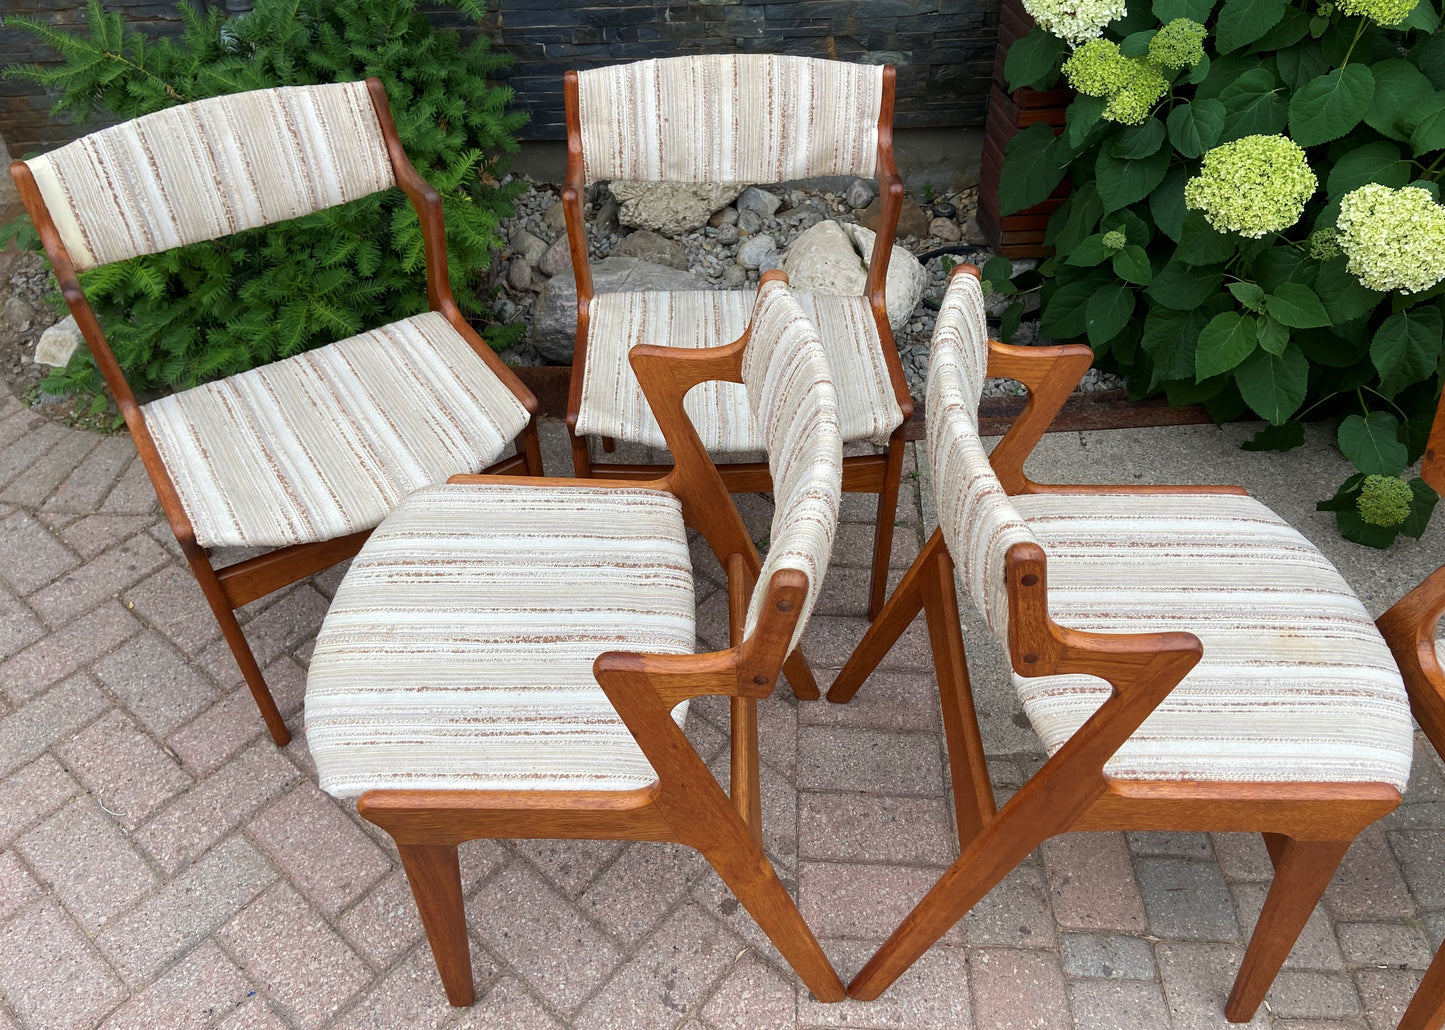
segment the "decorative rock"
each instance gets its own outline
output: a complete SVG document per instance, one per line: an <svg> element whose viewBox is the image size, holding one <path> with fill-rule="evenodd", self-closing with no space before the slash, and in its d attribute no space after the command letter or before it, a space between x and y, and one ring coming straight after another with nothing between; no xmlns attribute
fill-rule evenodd
<svg viewBox="0 0 1445 1030"><path fill-rule="evenodd" d="M757 270L761 274L781 267L781 259L782 255L776 250L766 252L760 261Z"/></svg>
<svg viewBox="0 0 1445 1030"><path fill-rule="evenodd" d="M620 203L619 218L621 225L651 229L669 235L681 235L703 227L714 212L733 202L743 190L740 184L716 183L662 183L615 181L611 185L612 195Z"/></svg>
<svg viewBox="0 0 1445 1030"><path fill-rule="evenodd" d="M543 215L543 221L548 228L555 232L565 232L565 213L562 205L559 201L554 203L546 209Z"/></svg>
<svg viewBox="0 0 1445 1030"><path fill-rule="evenodd" d="M537 299L529 341L533 349L546 361L558 364L571 363L575 342L577 307L576 282L572 270L568 269L546 283ZM709 284L698 276L637 259L611 256L591 264L594 292L645 291L691 291L708 289Z"/></svg>
<svg viewBox="0 0 1445 1030"><path fill-rule="evenodd" d="M737 226L741 233L751 235L760 231L765 220L758 212L751 210L738 212Z"/></svg>
<svg viewBox="0 0 1445 1030"><path fill-rule="evenodd" d="M685 250L681 245L650 230L639 229L625 237L612 248L611 255L618 257L631 257L674 268L684 270L688 268L688 260Z"/></svg>
<svg viewBox="0 0 1445 1030"><path fill-rule="evenodd" d="M528 263L519 256L514 258L509 265L507 276L508 285L515 290L522 291L529 289L532 282L532 271Z"/></svg>
<svg viewBox="0 0 1445 1030"><path fill-rule="evenodd" d="M718 228L716 237L715 238L717 243L723 246L731 246L737 243L740 237L740 233L738 227L734 224L724 224Z"/></svg>
<svg viewBox="0 0 1445 1030"><path fill-rule="evenodd" d="M776 216L776 221L787 224L795 224L804 230L823 220L824 215L814 207L807 205L781 210Z"/></svg>
<svg viewBox="0 0 1445 1030"><path fill-rule="evenodd" d="M765 234L760 234L749 238L739 246L737 256L737 263L744 268L753 269L759 268L765 259L776 252L777 246L776 242L772 236Z"/></svg>
<svg viewBox="0 0 1445 1030"><path fill-rule="evenodd" d="M826 221L814 226L798 237L789 249L782 265L795 289L850 296L862 294L866 281L868 264L877 234L861 226ZM906 323L928 284L928 273L912 254L895 245L890 256L885 295L890 324L896 331Z"/></svg>
<svg viewBox="0 0 1445 1030"><path fill-rule="evenodd" d="M956 242L960 240L962 235L958 225L948 217L935 217L929 224L928 235L949 242Z"/></svg>
<svg viewBox="0 0 1445 1030"><path fill-rule="evenodd" d="M615 200L609 199L598 209L594 217L594 224L597 229L606 232L615 231L619 225L619 207Z"/></svg>
<svg viewBox="0 0 1445 1030"><path fill-rule="evenodd" d="M738 210L734 207L729 206L722 209L714 213L709 220L708 225L716 228L720 228L726 225L733 225L737 223L739 215Z"/></svg>
<svg viewBox="0 0 1445 1030"><path fill-rule="evenodd" d="M976 212L969 215L965 221L961 233L963 242L976 246L982 246L987 245L988 239L978 224Z"/></svg>
<svg viewBox="0 0 1445 1030"><path fill-rule="evenodd" d="M548 248L548 243L531 233L520 229L513 231L510 237L510 247L514 254L519 255L523 261L529 264L536 264Z"/></svg>
<svg viewBox="0 0 1445 1030"><path fill-rule="evenodd" d="M754 186L749 186L739 195L736 202L736 207L739 212L750 211L755 211L765 219L773 216L782 203L780 198L769 192Z"/></svg>
<svg viewBox="0 0 1445 1030"><path fill-rule="evenodd" d="M568 237L563 235L551 244L539 260L537 264L537 270L546 276L552 277L571 265L571 259Z"/></svg>
<svg viewBox="0 0 1445 1030"><path fill-rule="evenodd" d="M739 289L747 283L747 272L740 265L732 264L724 268L722 274L723 285L730 289Z"/></svg>
<svg viewBox="0 0 1445 1030"><path fill-rule="evenodd" d="M45 330L38 341L34 360L38 363L54 367L65 367L83 340L74 316L68 316Z"/></svg>
<svg viewBox="0 0 1445 1030"><path fill-rule="evenodd" d="M956 207L953 203L945 201L937 201L932 206L931 210L934 217L951 219L956 218L958 212Z"/></svg>
<svg viewBox="0 0 1445 1030"><path fill-rule="evenodd" d="M856 209L868 207L878 195L877 185L874 181L857 177L849 186L845 195L845 200L849 207Z"/></svg>
<svg viewBox="0 0 1445 1030"><path fill-rule="evenodd" d="M928 231L929 218L913 200L905 197L902 202L897 231L897 236L926 236ZM876 233L881 217L881 198L877 198L864 210L858 214L858 222Z"/></svg>

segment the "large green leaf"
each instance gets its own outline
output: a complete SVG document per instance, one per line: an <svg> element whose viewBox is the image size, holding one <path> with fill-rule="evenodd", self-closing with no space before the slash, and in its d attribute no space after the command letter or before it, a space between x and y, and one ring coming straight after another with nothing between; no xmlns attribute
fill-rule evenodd
<svg viewBox="0 0 1445 1030"><path fill-rule="evenodd" d="M1079 94L1069 105L1065 113L1065 137L1069 147L1077 151L1083 148L1090 133L1100 122L1101 116L1108 103L1107 99Z"/></svg>
<svg viewBox="0 0 1445 1030"><path fill-rule="evenodd" d="M1291 335L1289 329L1284 326L1271 316L1266 315L1258 320L1257 327L1257 338L1260 347L1272 354L1279 355L1283 353L1289 342Z"/></svg>
<svg viewBox="0 0 1445 1030"><path fill-rule="evenodd" d="M1380 375L1380 392L1389 398L1407 386L1435 374L1440 355L1442 340L1442 319L1438 307L1426 307L1399 312L1390 316L1375 333L1370 348L1371 361Z"/></svg>
<svg viewBox="0 0 1445 1030"><path fill-rule="evenodd" d="M1066 51L1063 41L1058 37L1034 25L1025 36L1017 39L1009 46L1005 62L1004 73L1011 90L1024 87L1039 88L1048 88L1055 74L1057 64Z"/></svg>
<svg viewBox="0 0 1445 1030"><path fill-rule="evenodd" d="M1427 97L1407 114L1415 122L1409 139L1415 155L1422 155L1431 151L1445 148L1445 93L1437 92Z"/></svg>
<svg viewBox="0 0 1445 1030"><path fill-rule="evenodd" d="M1001 214L1012 214L1030 207L1046 199L1062 180L1067 169L1056 154L1056 140L1051 127L1042 123L1036 123L1017 133L1007 144L1003 173L1000 177L999 192Z"/></svg>
<svg viewBox="0 0 1445 1030"><path fill-rule="evenodd" d="M1114 254L1111 263L1115 274L1125 281L1146 286L1152 281L1153 273L1149 258L1143 247L1131 244Z"/></svg>
<svg viewBox="0 0 1445 1030"><path fill-rule="evenodd" d="M1303 445L1307 441L1303 422L1291 421L1279 426L1268 426L1257 431L1252 438L1241 445L1242 449L1249 451L1277 451L1284 452Z"/></svg>
<svg viewBox="0 0 1445 1030"><path fill-rule="evenodd" d="M1256 67L1243 72L1218 95L1229 115L1219 142L1228 142L1248 135L1259 134L1269 135L1281 133L1288 123L1289 111L1281 96L1281 91L1275 76L1266 68ZM1201 99L1196 95L1196 103Z"/></svg>
<svg viewBox="0 0 1445 1030"><path fill-rule="evenodd" d="M1436 32L1440 27L1441 19L1432 0L1420 0L1398 27L1417 29L1427 34Z"/></svg>
<svg viewBox="0 0 1445 1030"><path fill-rule="evenodd" d="M1374 309L1385 295L1364 287L1356 276L1347 271L1347 258L1340 255L1325 262L1320 268L1316 282L1316 289L1333 323L1342 323L1358 317Z"/></svg>
<svg viewBox="0 0 1445 1030"><path fill-rule="evenodd" d="M1303 46L1293 47L1276 53L1276 62L1280 78L1292 89L1296 89L1317 76L1325 74L1330 68L1323 55L1320 45L1316 42L1311 42Z"/></svg>
<svg viewBox="0 0 1445 1030"><path fill-rule="evenodd" d="M1141 124L1128 128L1119 136L1110 149L1114 157L1127 160L1136 160L1150 157L1158 152L1165 138L1165 126L1157 118L1151 117Z"/></svg>
<svg viewBox="0 0 1445 1030"><path fill-rule="evenodd" d="M1319 298L1311 288L1298 283L1288 282L1279 285L1264 299L1267 312L1285 326L1303 329L1328 326L1331 320Z"/></svg>
<svg viewBox="0 0 1445 1030"><path fill-rule="evenodd" d="M1408 461L1406 445L1398 438L1399 423L1393 414L1376 411L1363 416L1354 413L1343 420L1338 430L1337 441L1341 451L1362 473L1395 477L1403 471Z"/></svg>
<svg viewBox="0 0 1445 1030"><path fill-rule="evenodd" d="M1375 85L1370 69L1363 64L1351 64L1334 70L1307 83L1293 95L1289 105L1289 125L1291 137L1300 145L1307 147L1337 139L1351 131L1363 118L1373 97Z"/></svg>
<svg viewBox="0 0 1445 1030"><path fill-rule="evenodd" d="M1255 53L1267 54L1285 50L1302 40L1309 30L1309 15L1297 7L1288 7L1280 21L1254 43L1252 48Z"/></svg>
<svg viewBox="0 0 1445 1030"><path fill-rule="evenodd" d="M1327 184L1328 196L1339 197L1367 183L1377 183L1397 188L1409 182L1413 171L1411 163L1402 159L1398 146L1386 140L1378 140L1352 150L1339 159L1329 173Z"/></svg>
<svg viewBox="0 0 1445 1030"><path fill-rule="evenodd" d="M1181 167L1170 168L1161 184L1149 194L1149 210L1159 230L1177 243L1180 238L1188 211L1184 203L1184 189L1189 177L1188 169Z"/></svg>
<svg viewBox="0 0 1445 1030"><path fill-rule="evenodd" d="M1257 332L1255 318L1231 310L1215 316L1201 331L1197 342L1195 376L1201 381L1233 369L1249 356L1257 348Z"/></svg>
<svg viewBox="0 0 1445 1030"><path fill-rule="evenodd" d="M1125 160L1114 157L1107 149L1101 148L1095 163L1096 187L1103 202L1106 214L1142 200L1161 182L1168 168L1170 156L1161 152L1139 160Z"/></svg>
<svg viewBox="0 0 1445 1030"><path fill-rule="evenodd" d="M1190 210L1184 221L1179 245L1174 259L1190 265L1214 264L1225 261L1234 255L1237 245L1234 238L1216 231L1211 227L1200 212Z"/></svg>
<svg viewBox="0 0 1445 1030"><path fill-rule="evenodd" d="M1111 284L1095 291L1086 304L1086 331L1091 344L1098 350L1122 329L1134 312L1136 300L1133 290L1121 284Z"/></svg>
<svg viewBox="0 0 1445 1030"><path fill-rule="evenodd" d="M1200 23L1205 23L1213 9L1216 0L1154 0L1152 7L1153 14L1163 24L1179 18L1187 18Z"/></svg>
<svg viewBox="0 0 1445 1030"><path fill-rule="evenodd" d="M1152 28L1129 33L1119 44L1121 54L1130 57L1142 57L1148 53L1149 45L1157 30Z"/></svg>
<svg viewBox="0 0 1445 1030"><path fill-rule="evenodd" d="M1087 330L1086 305L1098 287L1097 281L1084 280L1062 284L1043 298L1040 332L1055 339L1069 339L1085 335Z"/></svg>
<svg viewBox="0 0 1445 1030"><path fill-rule="evenodd" d="M1243 307L1255 312L1263 312L1266 290L1256 283L1245 281L1228 283L1228 290Z"/></svg>
<svg viewBox="0 0 1445 1030"><path fill-rule="evenodd" d="M1195 373L1195 350L1200 333L1209 318L1199 309L1184 311L1156 306L1146 316L1141 346L1151 357L1154 367L1154 385L1167 380L1193 380Z"/></svg>
<svg viewBox="0 0 1445 1030"><path fill-rule="evenodd" d="M1082 241L1068 252L1066 259L1066 264L1084 267L1089 267L1099 265L1112 256L1114 252L1102 244L1103 233L1095 233Z"/></svg>
<svg viewBox="0 0 1445 1030"><path fill-rule="evenodd" d="M1176 261L1172 261L1163 267L1146 290L1150 298L1164 306L1180 310L1192 310L1217 294L1223 278L1223 268L1217 265L1201 266L1192 266Z"/></svg>
<svg viewBox="0 0 1445 1030"><path fill-rule="evenodd" d="M1093 232L1103 211L1097 192L1089 183L1080 185L1050 218L1045 242L1056 247L1059 253L1068 253Z"/></svg>
<svg viewBox="0 0 1445 1030"><path fill-rule="evenodd" d="M1435 90L1430 80L1411 63L1401 59L1388 59L1372 66L1376 87L1364 117L1365 122L1384 135L1402 141L1409 140L1410 128L1416 119L1410 112L1416 111Z"/></svg>
<svg viewBox="0 0 1445 1030"><path fill-rule="evenodd" d="M1169 138L1176 150L1186 157L1198 158L1215 145L1224 130L1226 115L1225 105L1220 100L1207 99L1176 106L1169 114L1167 120Z"/></svg>
<svg viewBox="0 0 1445 1030"><path fill-rule="evenodd" d="M1258 348L1234 370L1235 380L1244 399L1254 411L1273 425L1281 424L1299 409L1306 395L1310 362L1296 347L1290 346L1279 356Z"/></svg>
<svg viewBox="0 0 1445 1030"><path fill-rule="evenodd" d="M1410 55L1420 70L1431 82L1436 89L1445 90L1445 34L1435 33L1428 37L1413 48Z"/></svg>
<svg viewBox="0 0 1445 1030"><path fill-rule="evenodd" d="M1216 47L1221 54L1227 54L1260 38L1281 20L1287 7L1287 0L1225 0L1219 14L1216 26Z"/></svg>

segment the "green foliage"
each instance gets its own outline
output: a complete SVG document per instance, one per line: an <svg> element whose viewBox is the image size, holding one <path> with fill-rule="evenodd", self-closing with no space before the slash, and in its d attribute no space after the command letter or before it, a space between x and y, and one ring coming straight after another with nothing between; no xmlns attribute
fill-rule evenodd
<svg viewBox="0 0 1445 1030"><path fill-rule="evenodd" d="M1060 137L1037 128L1014 136L1001 177L1005 213L1030 207L1067 177L1074 191L1050 218L1047 240L1057 251L1043 270L1041 332L1060 341L1089 343L1101 366L1125 375L1135 398L1164 393L1172 403L1204 403L1217 419L1252 411L1269 423L1246 447L1285 450L1304 442L1303 418L1335 417L1341 450L1359 469L1322 508L1335 511L1345 536L1377 547L1424 530L1436 500L1427 486L1400 478L1418 456L1445 377L1445 283L1439 280L1440 177L1445 173L1445 41L1435 0L1353 0L1352 4L1298 5L1285 0L1154 0L1151 10L1139 8L1073 49L1033 36L1013 67L1050 86L1061 71L1081 93L1070 105ZM1166 80L1167 91L1124 124L1110 117L1104 95L1116 95L1124 60L1150 62ZM1409 488L1409 514L1393 527L1366 521L1359 506L1366 475L1386 477L1400 486L1373 485L1366 508L1376 519L1390 503L1399 515ZM1203 59L1173 68L1199 34L1181 18L1204 26ZM1208 191L1198 184L1209 154L1217 156ZM1297 155L1284 183L1285 150Z"/></svg>
<svg viewBox="0 0 1445 1030"><path fill-rule="evenodd" d="M82 121L96 114L126 120L192 100L274 86L349 81L375 75L384 83L402 143L415 166L442 195L453 289L463 311L476 318L486 314L478 276L502 244L497 227L521 185L498 187L499 155L517 149L513 135L526 116L507 110L511 91L486 84L508 59L491 53L484 34L464 48L455 33L434 31L414 0L257 0L252 13L234 17L180 3L183 32L177 39L153 39L126 27L123 16L89 0L88 33L74 35L34 19L10 17L6 25L30 31L60 52L64 65L6 68L6 76L38 82L59 95L54 109ZM119 361L135 389L183 388L298 353L427 308L422 235L417 217L399 188L393 190L303 218L96 269L81 278ZM43 384L48 392L99 392L103 385L87 350ZM452 5L475 21L483 17L483 0L452 0ZM520 330L503 326L489 338L502 346Z"/></svg>

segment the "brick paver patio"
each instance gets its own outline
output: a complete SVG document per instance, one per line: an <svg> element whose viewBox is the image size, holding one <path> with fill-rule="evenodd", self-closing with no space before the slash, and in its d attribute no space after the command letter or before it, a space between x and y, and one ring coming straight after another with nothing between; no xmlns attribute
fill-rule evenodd
<svg viewBox="0 0 1445 1030"><path fill-rule="evenodd" d="M275 749L160 515L130 441L58 428L3 394L0 398L0 1029L161 1028L686 1028L1199 1028L1223 1026L1222 1003L1272 870L1260 840L1237 835L1099 834L1055 839L1015 872L877 1003L814 1003L698 855L682 847L622 843L478 842L462 849L479 1000L470 1011L448 1008L390 840L317 790L299 722L307 656L341 571L335 569L250 606L243 621L297 739ZM776 696L761 707L767 848L846 981L956 854L935 690L920 622L849 707ZM1310 1030L1392 1027L1445 930L1445 779L1440 762L1421 746L1405 806L1357 842L1253 1025ZM1106 481L1169 467L1183 481L1243 481L1337 558L1375 615L1445 557L1445 525L1380 556L1339 540L1327 517L1290 498L1328 496L1345 466L1314 437L1313 455L1240 455L1245 427L1055 435L1045 440L1039 478L1086 475L1093 455ZM872 498L851 497L826 591L805 646L825 687L862 632ZM1001 794L1016 786L1042 758L991 644L967 610L964 621L986 745ZM927 477L905 477L894 563L900 571L917 552L929 511ZM688 725L698 748L725 777L726 705L698 703ZM700 634L711 647L725 642L724 610L711 557L700 571ZM568 471L561 426L547 426L550 471ZM762 535L768 500L741 498Z"/></svg>

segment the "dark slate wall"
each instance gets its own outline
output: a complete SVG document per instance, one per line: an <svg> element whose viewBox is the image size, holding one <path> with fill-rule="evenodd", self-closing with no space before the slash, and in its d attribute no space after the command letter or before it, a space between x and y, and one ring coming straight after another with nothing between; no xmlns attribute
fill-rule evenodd
<svg viewBox="0 0 1445 1030"><path fill-rule="evenodd" d="M514 88L516 106L533 116L521 138L545 140L565 138L561 85L563 71L654 57L721 52L772 52L895 65L898 70L896 126L905 127L973 126L983 124L997 30L998 0L693 0L668 4L648 0L493 0L487 29L497 47L516 61L503 80ZM48 114L52 100L31 84L0 78L0 128L12 156L59 145L85 130ZM155 0L105 0L107 8L124 10L128 20L152 33L178 32L174 3ZM76 0L5 0L4 14L27 14L69 27L83 25L84 7ZM54 55L31 35L0 25L0 65L53 61ZM475 33L455 11L439 10L432 15L438 25ZM245 7L245 0L210 0L211 5L233 10Z"/></svg>

